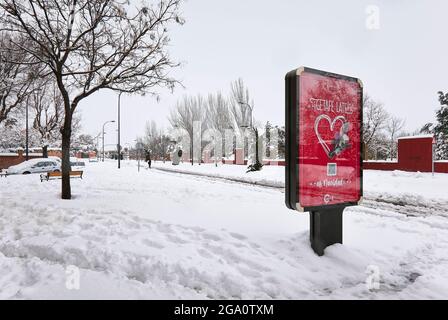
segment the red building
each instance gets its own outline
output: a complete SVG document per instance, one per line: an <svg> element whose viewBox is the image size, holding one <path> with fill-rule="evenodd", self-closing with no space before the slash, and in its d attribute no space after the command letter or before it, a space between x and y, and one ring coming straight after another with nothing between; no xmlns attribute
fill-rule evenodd
<svg viewBox="0 0 448 320"><path fill-rule="evenodd" d="M376 161L364 161L364 169L391 171L397 170L413 172L432 172L433 168L433 143L434 139L432 135L422 135L424 136L403 137L398 140L398 162ZM448 161L434 161L434 171L441 173L448 173Z"/></svg>

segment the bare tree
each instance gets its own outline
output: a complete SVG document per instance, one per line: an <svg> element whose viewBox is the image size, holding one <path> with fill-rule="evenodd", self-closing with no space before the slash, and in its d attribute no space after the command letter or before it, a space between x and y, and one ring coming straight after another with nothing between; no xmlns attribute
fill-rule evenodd
<svg viewBox="0 0 448 320"><path fill-rule="evenodd" d="M13 123L9 121L4 121L0 126L0 151L7 151L11 149L15 149L16 150L18 146L25 147L24 143L25 139L25 133L21 122L15 122Z"/></svg>
<svg viewBox="0 0 448 320"><path fill-rule="evenodd" d="M171 112L169 118L170 123L174 127L178 127L184 129L191 135L193 134L193 123L198 120L204 124L206 123L206 106L204 98L199 95L195 97L191 96L184 96L182 99L178 101L175 107Z"/></svg>
<svg viewBox="0 0 448 320"><path fill-rule="evenodd" d="M186 96L176 104L176 106L171 112L169 117L169 121L171 125L175 128L184 129L188 134L190 138L190 148L191 158L193 162L193 142L195 140L199 141L202 139L195 139L194 134L201 135L208 128L207 121L207 106L205 101L202 96L199 95L195 97ZM201 124L201 128L200 132L195 132L194 127L194 122L198 122ZM200 150L202 153L202 143L201 141ZM199 149L198 146L194 146L194 147Z"/></svg>
<svg viewBox="0 0 448 320"><path fill-rule="evenodd" d="M46 80L40 87L41 90L35 91L31 94L30 104L33 110L35 115L33 123L33 128L38 135L39 140L42 147L43 155L44 159L48 157L48 147L50 144L61 140L61 129L63 125L64 113L63 100L56 83Z"/></svg>
<svg viewBox="0 0 448 320"><path fill-rule="evenodd" d="M207 105L206 120L209 127L215 129L219 130L224 135L225 130L230 128L232 123L230 110L229 107L229 102L225 96L219 91L216 95L210 94L207 100Z"/></svg>
<svg viewBox="0 0 448 320"><path fill-rule="evenodd" d="M255 145L255 162L248 167L249 171L259 171L262 169L263 165L259 158L259 131L257 126L253 122L253 114L254 102L250 100L249 89L245 85L243 80L240 78L231 84L231 89L232 103L231 112L233 116L234 121L239 128L246 127L253 131L255 137L254 141ZM249 148L245 148L246 150Z"/></svg>
<svg viewBox="0 0 448 320"><path fill-rule="evenodd" d="M404 127L405 123L405 120L398 117L392 116L388 121L386 126L386 130L388 134L389 140L389 155L391 160L393 160L395 156L396 158L397 152L396 141L401 132Z"/></svg>
<svg viewBox="0 0 448 320"><path fill-rule="evenodd" d="M173 88L177 81L168 75L168 70L178 65L171 60L167 52L169 42L168 27L172 22L183 23L183 19L179 17L178 13L181 0L155 0L150 3L143 1L141 5L135 5L126 0L98 0L94 1L84 0L0 0L0 7L4 13L0 17L2 29L24 35L31 44L26 46L14 39L9 45L16 52L24 51L45 66L49 75L56 81L64 102L64 119L62 132L62 199L71 199L70 173L70 149L72 134L73 115L81 101L102 89L109 89L121 92L158 95L156 89L162 86Z"/></svg>
<svg viewBox="0 0 448 320"><path fill-rule="evenodd" d="M145 135L143 138L144 144L150 147L153 141L153 140L159 136L159 130L158 130L156 122L153 120L151 121L146 123L145 130Z"/></svg>
<svg viewBox="0 0 448 320"><path fill-rule="evenodd" d="M78 134L80 135L76 135L73 144L74 149L81 151L89 151L96 150L96 143L94 137L93 137L89 134Z"/></svg>
<svg viewBox="0 0 448 320"><path fill-rule="evenodd" d="M207 100L207 106L206 119L208 128L217 130L221 134L222 140L222 150L226 153L232 150L225 150L225 145L232 145L225 142L226 136L225 132L233 127L232 115L231 113L228 99L219 91L216 95L210 94ZM223 155L218 155L216 156L220 157Z"/></svg>
<svg viewBox="0 0 448 320"><path fill-rule="evenodd" d="M146 123L145 130L145 134L143 138L143 141L147 150L153 155L157 155L161 156L162 151L160 150L161 148L161 140L162 134L160 130L159 130L155 121L149 121Z"/></svg>
<svg viewBox="0 0 448 320"><path fill-rule="evenodd" d="M238 127L249 126L251 121L250 117L252 116L249 105L253 106L254 105L253 101L251 102L248 88L245 85L243 79L240 78L232 83L231 84L231 105L230 109L233 116Z"/></svg>
<svg viewBox="0 0 448 320"><path fill-rule="evenodd" d="M166 160L167 150L171 140L169 136L164 134L164 130L158 128L155 121L148 121L145 128L145 134L142 140L146 148L154 158L154 159L159 158L164 161Z"/></svg>
<svg viewBox="0 0 448 320"><path fill-rule="evenodd" d="M375 144L380 141L379 136L382 130L386 127L389 115L382 104L375 101L367 94L364 96L363 125L363 140L368 150L368 151L372 151L376 148Z"/></svg>
<svg viewBox="0 0 448 320"><path fill-rule="evenodd" d="M11 115L18 112L20 107L26 100L32 88L34 75L33 73L34 69L22 64L17 63L14 61L29 61L30 58L23 52L17 52L8 48L8 44L13 40L12 36L6 32L0 33L0 124L5 121L9 121L8 125L13 124L17 119L11 118Z"/></svg>

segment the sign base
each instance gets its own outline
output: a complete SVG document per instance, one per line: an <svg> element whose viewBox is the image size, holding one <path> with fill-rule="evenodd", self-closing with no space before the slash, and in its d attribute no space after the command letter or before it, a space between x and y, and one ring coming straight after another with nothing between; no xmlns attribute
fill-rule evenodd
<svg viewBox="0 0 448 320"><path fill-rule="evenodd" d="M332 209L324 209L317 211L310 211L310 236L311 246L317 255L322 256L324 255L324 251L327 247L338 243L342 245L343 239L343 214L344 208L336 208Z"/></svg>

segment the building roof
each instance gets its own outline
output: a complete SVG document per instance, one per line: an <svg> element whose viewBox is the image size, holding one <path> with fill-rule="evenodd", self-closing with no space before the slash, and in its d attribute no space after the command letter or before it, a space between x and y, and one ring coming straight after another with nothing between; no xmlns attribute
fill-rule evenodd
<svg viewBox="0 0 448 320"><path fill-rule="evenodd" d="M428 139L428 138L432 139L435 137L431 134L427 135L422 135L410 136L402 137L398 138L398 140L413 139Z"/></svg>

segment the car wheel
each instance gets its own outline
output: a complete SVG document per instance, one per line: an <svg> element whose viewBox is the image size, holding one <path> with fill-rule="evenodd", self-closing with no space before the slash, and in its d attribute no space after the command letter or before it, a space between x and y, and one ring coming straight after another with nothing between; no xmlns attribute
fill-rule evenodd
<svg viewBox="0 0 448 320"><path fill-rule="evenodd" d="M22 175L28 175L32 173L28 171L26 171L22 173L24 174Z"/></svg>
<svg viewBox="0 0 448 320"><path fill-rule="evenodd" d="M61 171L57 169L52 172L58 173Z"/></svg>

